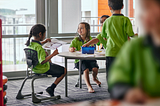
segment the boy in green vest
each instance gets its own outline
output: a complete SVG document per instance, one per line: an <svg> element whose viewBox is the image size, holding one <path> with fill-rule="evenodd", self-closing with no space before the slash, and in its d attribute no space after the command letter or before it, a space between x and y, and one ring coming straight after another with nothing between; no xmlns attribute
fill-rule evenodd
<svg viewBox="0 0 160 106"><path fill-rule="evenodd" d="M141 37L137 39L135 39L130 42L126 43L117 56L115 61L111 68L109 75L109 88L111 95L112 99L116 99L120 100L122 99L128 102L135 103L146 103L147 101L155 99L160 98L160 0L140 0L141 5L142 9L141 18L144 28L147 32L146 36Z"/></svg>
<svg viewBox="0 0 160 106"><path fill-rule="evenodd" d="M90 41L86 44L83 45L83 47L89 46L90 45L95 44L104 39L106 40L106 54L105 52L106 60L106 79L108 79L108 71L117 54L123 45L128 39L128 35L130 37L134 35L133 28L132 30L132 25L129 18L124 16L125 15L121 14L121 10L122 10L124 5L123 4L123 0L108 0L108 4L111 12L112 14L112 16L107 19L106 20L103 24L102 32L101 33L101 37L103 37L103 39L99 39L99 36L98 39L94 39Z"/></svg>

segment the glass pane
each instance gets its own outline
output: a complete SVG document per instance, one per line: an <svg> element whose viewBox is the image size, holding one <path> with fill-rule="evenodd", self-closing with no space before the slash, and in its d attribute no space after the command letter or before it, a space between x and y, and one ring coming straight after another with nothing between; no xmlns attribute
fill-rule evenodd
<svg viewBox="0 0 160 106"><path fill-rule="evenodd" d="M26 36L25 38L2 38L2 53L3 67L3 71L15 71L20 70L18 71L26 70L26 68L25 55L23 50L26 46L24 45L27 40Z"/></svg>
<svg viewBox="0 0 160 106"><path fill-rule="evenodd" d="M32 26L7 26L3 25L2 28L2 34L5 35L19 35L28 34Z"/></svg>
<svg viewBox="0 0 160 106"><path fill-rule="evenodd" d="M35 0L14 0L14 3L13 0L0 0L0 19L2 19L2 35L19 35L28 34L30 29L32 25L36 23L35 6ZM27 40L28 39L26 37L22 38L15 37L17 38L2 38L2 53L3 67L3 71L7 72L8 71L21 71L26 70L25 55L23 50L25 47L25 45L24 45Z"/></svg>
<svg viewBox="0 0 160 106"><path fill-rule="evenodd" d="M2 31L2 35L11 35L24 34L28 34L29 30L30 29L32 25L36 23L35 12L35 0L14 0L14 3L13 0L0 0L0 19L2 19L2 27L3 25Z"/></svg>
<svg viewBox="0 0 160 106"><path fill-rule="evenodd" d="M82 20L80 21L88 22L91 26L91 33L96 33L101 31L101 26L99 21L101 16L103 15L107 15L111 16L111 13L108 6L108 0L81 0L81 4Z"/></svg>
<svg viewBox="0 0 160 106"><path fill-rule="evenodd" d="M101 31L100 24L99 20L102 15L107 15L111 16L111 13L108 6L108 0L76 0L58 0L58 26L59 33L75 33L77 29L78 24L83 21L84 22L88 22L90 24L91 28L91 33L96 33ZM71 24L66 24L68 22ZM80 16L79 14L80 12Z"/></svg>

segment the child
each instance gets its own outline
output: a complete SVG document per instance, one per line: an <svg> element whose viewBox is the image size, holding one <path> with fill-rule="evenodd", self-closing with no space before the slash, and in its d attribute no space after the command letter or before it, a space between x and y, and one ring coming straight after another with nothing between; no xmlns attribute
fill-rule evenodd
<svg viewBox="0 0 160 106"><path fill-rule="evenodd" d="M92 39L90 35L90 26L89 24L85 22L81 22L78 27L78 31L79 37L74 38L71 43L69 50L71 52L79 51L81 50L81 46L86 43L90 40ZM101 83L101 82L97 80L98 69L99 67L96 60L83 60L82 63L82 67L81 71L82 71L81 73L83 74L84 72L84 77L86 84L88 88L88 92L90 93L94 93L95 92L92 87L90 83L89 76L89 71L93 71L92 76L93 74L93 80L97 83L95 84L100 85ZM75 60L75 68L79 69L79 60Z"/></svg>
<svg viewBox="0 0 160 106"><path fill-rule="evenodd" d="M107 15L102 15L100 19L100 23L102 27L103 25L103 24L107 18L111 17Z"/></svg>
<svg viewBox="0 0 160 106"><path fill-rule="evenodd" d="M98 47L100 44L101 43L102 43L104 48L106 49L106 39L103 39L104 38L100 35L102 34L98 34L96 38L93 39L95 40L99 40L100 41L97 43ZM100 22L101 26L103 26L104 21L108 18L110 17L107 15L103 15L102 17L101 15ZM100 39L102 40L100 40L99 39Z"/></svg>
<svg viewBox="0 0 160 106"><path fill-rule="evenodd" d="M101 36L105 39L107 39L106 44L106 54L105 52L106 60L106 80L108 77L108 71L117 54L125 42L127 41L128 37L128 36L132 36L134 35L131 22L130 21L128 17L126 17L122 14L121 13L121 9L123 9L123 0L108 0L109 7L112 14L112 16L106 20L103 24L103 26ZM98 39L95 40L95 39L91 41L84 45L83 46L83 47L98 43L98 42L102 40L98 38Z"/></svg>
<svg viewBox="0 0 160 106"><path fill-rule="evenodd" d="M115 61L115 62L111 68L109 75L109 88L111 92L111 97L114 99L123 99L128 102L133 103L142 103L147 102L151 100L155 100L156 98L160 98L160 0L140 0L141 5L143 13L141 13L141 18L144 28L148 34L145 35L147 35L131 41L131 42L126 43L119 53Z"/></svg>
<svg viewBox="0 0 160 106"><path fill-rule="evenodd" d="M46 31L45 26L40 24L37 24L35 25L31 28L29 37L27 42L26 43L26 44L28 47L29 48L37 51L38 55L36 56L38 56L38 60L39 62L33 69L34 72L37 73L41 74L45 73L46 74L54 76L52 77L57 77L57 78L53 84L49 87L46 90L46 91L50 96L54 96L54 90L59 82L63 79L66 74L66 69L63 67L55 64L50 61L52 57L58 54L58 50L57 49L50 55L46 57L46 53L44 49L42 48L42 44L47 43L49 40L49 42L52 40L48 39L44 40ZM31 43L30 40L33 35L34 38ZM40 42L41 41L43 42Z"/></svg>

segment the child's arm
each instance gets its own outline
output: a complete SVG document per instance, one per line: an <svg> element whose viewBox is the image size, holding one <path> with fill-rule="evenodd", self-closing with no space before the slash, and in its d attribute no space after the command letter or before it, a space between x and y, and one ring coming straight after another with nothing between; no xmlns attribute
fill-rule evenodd
<svg viewBox="0 0 160 106"><path fill-rule="evenodd" d="M42 45L48 42L51 42L51 40L52 39L48 38L43 41L41 41L41 43Z"/></svg>
<svg viewBox="0 0 160 106"><path fill-rule="evenodd" d="M100 41L99 40L98 38L95 38L83 45L83 47L88 47L90 45L96 44Z"/></svg>
<svg viewBox="0 0 160 106"><path fill-rule="evenodd" d="M125 28L126 34L130 37L138 36L138 34L134 34L132 26L132 24L129 18L128 17L126 21Z"/></svg>
<svg viewBox="0 0 160 106"><path fill-rule="evenodd" d="M44 52L46 53L46 57L50 56L49 55L48 52ZM51 62L53 61L49 60L50 63L53 63Z"/></svg>
<svg viewBox="0 0 160 106"><path fill-rule="evenodd" d="M43 64L49 61L50 61L51 58L56 55L59 54L58 49L56 49L52 54L46 57L44 61L41 62L41 64Z"/></svg>

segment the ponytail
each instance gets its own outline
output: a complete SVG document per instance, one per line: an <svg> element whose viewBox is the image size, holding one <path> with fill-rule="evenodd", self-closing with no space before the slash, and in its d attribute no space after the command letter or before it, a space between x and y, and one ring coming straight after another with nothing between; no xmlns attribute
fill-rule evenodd
<svg viewBox="0 0 160 106"><path fill-rule="evenodd" d="M29 36L27 41L25 45L28 46L30 45L30 40L32 36L37 37L38 39L40 31L42 34L43 35L46 31L46 29L44 25L40 24L37 24L35 25L31 28Z"/></svg>
<svg viewBox="0 0 160 106"><path fill-rule="evenodd" d="M30 45L30 40L32 36L32 29L31 29L28 40L27 41L25 45L28 46Z"/></svg>

